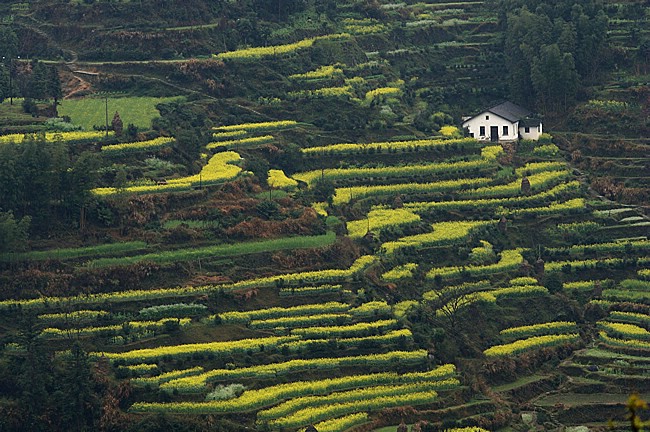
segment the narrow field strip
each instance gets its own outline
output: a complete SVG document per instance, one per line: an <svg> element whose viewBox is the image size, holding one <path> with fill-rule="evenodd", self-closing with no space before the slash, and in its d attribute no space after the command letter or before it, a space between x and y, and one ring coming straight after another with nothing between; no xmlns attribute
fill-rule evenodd
<svg viewBox="0 0 650 432"><path fill-rule="evenodd" d="M425 350L418 350L414 351L393 351L383 354L374 354L333 358L300 359L290 360L285 362L231 369L216 369L197 375L161 381L159 377L154 377L140 380L141 384L154 384L161 383L160 388L166 391L176 391L180 393L188 393L205 391L206 385L214 382L245 379L268 379L300 372L317 370L321 371L334 370L343 367L391 367L396 364L405 365L417 365L426 361L427 354Z"/></svg>
<svg viewBox="0 0 650 432"><path fill-rule="evenodd" d="M154 262L160 264L166 264L175 262L202 259L212 259L258 253L292 249L312 248L328 246L335 242L337 236L332 232L323 235L291 237L253 242L244 242L228 245L222 245L185 249L180 249L156 253L152 253L127 257L97 259L89 262L85 265L90 268L97 268L115 266L131 265L142 262Z"/></svg>
<svg viewBox="0 0 650 432"><path fill-rule="evenodd" d="M454 365L448 364L427 372L418 372L403 374L388 372L360 375L354 375L335 378L307 381L299 381L271 386L259 389L246 391L240 396L234 399L221 401L154 403L138 402L131 406L130 412L158 412L196 414L203 413L232 413L252 411L280 403L291 398L309 395L326 395L335 391L348 390L363 387L368 387L382 385L392 385L444 380L453 377L456 371Z"/></svg>

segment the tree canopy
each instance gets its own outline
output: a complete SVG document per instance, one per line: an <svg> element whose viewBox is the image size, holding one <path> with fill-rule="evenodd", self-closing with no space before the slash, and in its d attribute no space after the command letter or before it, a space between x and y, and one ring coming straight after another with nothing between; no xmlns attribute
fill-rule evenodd
<svg viewBox="0 0 650 432"><path fill-rule="evenodd" d="M511 93L515 101L526 106L532 106L531 100L536 100L538 109L543 112L562 112L574 101L581 82L591 81L597 76L601 68L607 47L606 38L608 21L601 4L595 1L577 2L570 0L555 2L536 2L525 0L498 0L497 7L501 10L500 23L504 29L504 49L509 69L509 81Z"/></svg>

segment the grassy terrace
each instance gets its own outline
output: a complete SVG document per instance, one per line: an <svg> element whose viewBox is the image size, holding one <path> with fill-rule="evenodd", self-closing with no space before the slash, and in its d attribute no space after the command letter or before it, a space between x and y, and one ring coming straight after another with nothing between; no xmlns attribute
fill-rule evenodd
<svg viewBox="0 0 650 432"><path fill-rule="evenodd" d="M277 251L281 250L323 247L333 244L337 237L332 231L322 235L310 236L300 236L250 242L242 242L234 244L211 246L195 248L179 249L133 256L129 257L109 258L104 258L91 261L86 264L87 267L94 268L129 265L147 261L162 264L203 259L213 259L258 253Z"/></svg>
<svg viewBox="0 0 650 432"><path fill-rule="evenodd" d="M73 248L65 248L9 254L4 254L0 255L0 261L40 261L53 259L54 260L69 260L90 257L122 254L130 252L140 251L147 248L147 243L140 241L131 241L93 246Z"/></svg>
<svg viewBox="0 0 650 432"><path fill-rule="evenodd" d="M129 124L133 124L142 129L149 129L153 118L158 117L159 113L155 106L160 103L164 103L180 99L177 97L168 97L164 98L150 97L114 97L109 96L108 101L109 123L116 111L119 113L125 127ZM81 126L86 130L93 130L93 125L103 125L105 121L106 98L83 98L81 99L66 99L62 100L59 110L59 115L64 116L69 116L73 123Z"/></svg>

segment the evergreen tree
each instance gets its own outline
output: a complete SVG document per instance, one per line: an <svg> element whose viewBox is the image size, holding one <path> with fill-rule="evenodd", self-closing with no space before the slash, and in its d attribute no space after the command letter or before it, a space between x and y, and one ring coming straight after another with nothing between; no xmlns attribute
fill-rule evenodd
<svg viewBox="0 0 650 432"><path fill-rule="evenodd" d="M540 55L534 58L531 73L531 77L535 91L541 107L543 111L556 111L566 109L568 102L574 99L577 88L577 82L578 78L576 72L572 54L568 53L561 53L558 44L541 46Z"/></svg>
<svg viewBox="0 0 650 432"><path fill-rule="evenodd" d="M27 216L19 220L16 220L12 212L0 212L0 253L15 252L25 250L28 238L29 227L31 219Z"/></svg>
<svg viewBox="0 0 650 432"><path fill-rule="evenodd" d="M17 57L18 53L19 41L17 36L15 32L8 26L2 25L0 28L0 56L4 57L4 63L8 64Z"/></svg>
<svg viewBox="0 0 650 432"><path fill-rule="evenodd" d="M0 148L0 210L9 211L17 209L17 206L19 193L22 189L22 185L19 180L16 170L17 170L16 164L18 157L17 146L11 145L2 145Z"/></svg>
<svg viewBox="0 0 650 432"><path fill-rule="evenodd" d="M66 171L67 177L67 193L65 199L65 203L69 216L72 218L79 214L78 226L81 229L85 228L86 208L92 201L93 197L90 190L95 187L98 177L98 170L101 165L101 158L97 153L91 152L83 152L73 165L72 169Z"/></svg>
<svg viewBox="0 0 650 432"><path fill-rule="evenodd" d="M0 103L2 103L5 99L9 97L9 69L4 64L0 64Z"/></svg>
<svg viewBox="0 0 650 432"><path fill-rule="evenodd" d="M34 99L46 99L48 95L50 77L49 68L41 62L34 60L31 65L32 66L31 75L29 76L26 95L27 96Z"/></svg>
<svg viewBox="0 0 650 432"><path fill-rule="evenodd" d="M54 100L54 106L56 106L63 95L60 78L56 67L52 66L49 69L47 85L47 93L50 98Z"/></svg>
<svg viewBox="0 0 650 432"><path fill-rule="evenodd" d="M537 100L537 106L542 112L566 110L573 101L581 81L594 79L601 68L607 46L607 19L602 3L592 0L578 2L574 0L560 0L555 2L526 0L495 0L495 7L503 11L499 21L505 32L504 49L508 65L510 92L514 101L527 106L534 106L533 100Z"/></svg>
<svg viewBox="0 0 650 432"><path fill-rule="evenodd" d="M90 359L79 343L75 342L70 351L70 359L65 363L60 379L61 389L59 393L61 397L56 406L61 412L61 424L69 430L82 431L97 430L94 426L95 416L99 410L97 396L93 394L93 384Z"/></svg>

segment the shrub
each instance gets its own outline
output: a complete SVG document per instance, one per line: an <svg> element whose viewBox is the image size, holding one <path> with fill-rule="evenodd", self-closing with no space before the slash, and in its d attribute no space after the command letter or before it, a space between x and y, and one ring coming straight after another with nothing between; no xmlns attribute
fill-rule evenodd
<svg viewBox="0 0 650 432"><path fill-rule="evenodd" d="M245 388L242 384L232 384L227 386L221 385L216 386L214 390L206 395L205 401L212 401L225 400L232 399L239 396L244 392Z"/></svg>
<svg viewBox="0 0 650 432"><path fill-rule="evenodd" d="M559 152L559 148L554 144L544 144L546 145L541 145L533 149L533 154L539 156L545 157L549 157L556 156Z"/></svg>
<svg viewBox="0 0 650 432"><path fill-rule="evenodd" d="M546 133L542 133L539 138L538 141L539 144L548 144L552 143L552 137L550 134Z"/></svg>

